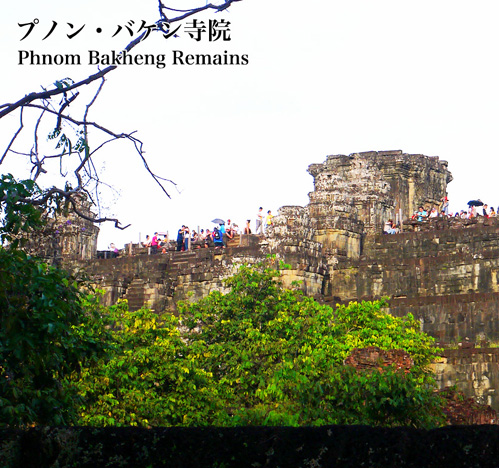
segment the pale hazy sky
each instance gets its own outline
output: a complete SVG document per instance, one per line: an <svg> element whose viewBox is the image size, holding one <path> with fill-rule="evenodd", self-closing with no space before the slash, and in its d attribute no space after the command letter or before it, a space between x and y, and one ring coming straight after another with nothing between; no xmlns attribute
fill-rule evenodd
<svg viewBox="0 0 499 468"><path fill-rule="evenodd" d="M103 226L98 248L105 248L111 241L119 245L158 230L174 233L181 224L211 228L213 217L230 218L242 225L247 217L253 221L259 205L274 212L282 205L306 205L313 179L306 171L309 164L323 162L328 154L348 154L361 151L400 149L408 153L421 153L447 160L455 180L448 186L452 210L465 207L467 200L478 197L490 205L499 206L497 187L499 146L496 139L499 120L498 7L495 1L433 1L371 0L348 1L242 0L223 13L201 14L198 20L221 19L231 21L231 42L196 42L181 30L181 38L164 40L157 32L131 52L167 55L164 69L146 65L121 67L108 75L107 83L88 117L118 132L136 131L144 143L149 163L157 173L177 182L179 190L168 187L173 198L167 199L147 175L130 146L119 142L96 155L96 164L118 192L103 191L105 210L133 226L122 232ZM78 81L97 69L87 65L89 49L104 54L121 48L130 38L125 28L112 39L117 26L157 20L156 1L88 1L29 0L0 7L1 102L10 102L66 76ZM236 66L171 65L173 49L189 54L247 54L249 64ZM56 54L80 53L83 63L78 66L40 66L18 65L19 50ZM19 117L14 116L0 120L0 144L6 142ZM28 38L20 42L25 30L17 25L36 19L40 20ZM196 7L205 1L176 1L175 6ZM58 24L52 35L42 42L55 20ZM84 29L71 40L66 37L84 24ZM11 166L20 175L20 165Z"/></svg>

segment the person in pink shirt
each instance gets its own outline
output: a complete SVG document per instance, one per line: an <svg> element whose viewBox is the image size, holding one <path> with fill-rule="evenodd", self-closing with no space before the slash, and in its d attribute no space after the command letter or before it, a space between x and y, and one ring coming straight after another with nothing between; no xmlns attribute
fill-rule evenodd
<svg viewBox="0 0 499 468"><path fill-rule="evenodd" d="M157 253L159 244L158 239L158 234L159 233L155 232L153 237L151 241L151 252L152 254L156 254Z"/></svg>

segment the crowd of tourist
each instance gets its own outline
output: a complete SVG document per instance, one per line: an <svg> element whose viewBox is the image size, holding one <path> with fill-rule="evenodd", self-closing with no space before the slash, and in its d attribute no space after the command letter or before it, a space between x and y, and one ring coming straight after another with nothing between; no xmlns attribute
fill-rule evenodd
<svg viewBox="0 0 499 468"><path fill-rule="evenodd" d="M491 217L496 217L499 210L499 206L497 212L492 206L490 207L479 199L468 202L468 210L459 210L454 213L449 211L449 202L448 197L443 197L440 201L439 206L426 207L420 206L417 211L414 212L411 219L413 220L422 221L431 218L445 217L449 218L470 219L480 216L488 218ZM384 224L383 232L389 234L395 234L400 232L400 225L390 219Z"/></svg>
<svg viewBox="0 0 499 468"><path fill-rule="evenodd" d="M192 249L209 248L225 248L228 242L237 235L242 234L252 234L251 223L251 219L247 219L242 232L238 225L228 219L226 223L223 219L216 219L212 221L217 224L212 230L208 229L201 229L197 232L184 225L178 230L176 240L176 251L187 251ZM148 254L165 253L169 250L170 241L167 234L159 234L155 232L152 240L148 234L142 246L148 248ZM273 216L270 209L265 216L261 206L257 213L255 223L255 234L262 235L268 231L269 227L273 225Z"/></svg>
<svg viewBox="0 0 499 468"><path fill-rule="evenodd" d="M251 230L251 220L247 219L242 231L239 226L228 219L226 224L224 220L218 219L214 220L218 225L211 229L202 229L198 232L184 225L178 230L176 240L176 251L187 251L192 249L209 248L225 248L228 242L237 235L242 234L246 235L251 234L264 235L273 224L273 216L270 209L265 215L263 207L259 207L255 221L255 230ZM449 213L449 197L442 197L438 206L425 207L421 206L412 215L412 220L422 221L426 219L441 217L469 219L479 216L494 217L498 216L499 206L497 211L480 200L473 200L468 203L468 209ZM142 246L148 248L148 254L165 253L172 249L168 234L155 232L152 240L148 234ZM401 228L400 224L390 219L384 223L383 232L387 234L396 234L400 232ZM112 243L111 252L117 257L117 250Z"/></svg>
<svg viewBox="0 0 499 468"><path fill-rule="evenodd" d="M218 226L215 226L210 232L210 229L201 229L199 233L194 230L191 231L189 227L184 225L177 231L176 248L177 251L186 251L195 248L207 248L211 247L218 248L224 248L229 240L239 233L239 227L229 219L226 227L225 222L220 221Z"/></svg>

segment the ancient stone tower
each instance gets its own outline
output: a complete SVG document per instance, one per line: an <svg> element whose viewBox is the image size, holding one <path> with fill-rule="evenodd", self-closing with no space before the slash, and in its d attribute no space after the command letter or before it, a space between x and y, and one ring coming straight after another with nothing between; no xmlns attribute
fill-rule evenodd
<svg viewBox="0 0 499 468"><path fill-rule="evenodd" d="M447 162L436 157L408 154L398 150L394 151L354 153L347 156L343 155L328 156L324 163L310 165L308 171L314 178L314 191L309 194L310 202L308 206L310 217L321 220L321 227L328 229L334 228L334 223L330 224L332 217L346 218L362 222L364 234L374 234L380 232L385 221L390 218L394 220L401 214L402 219L409 218L420 205L438 205L442 196L446 195L447 184L453 179L447 168Z"/></svg>
<svg viewBox="0 0 499 468"><path fill-rule="evenodd" d="M446 195L447 185L452 179L446 163L437 157L407 154L398 150L394 151L354 153L349 155L329 155L324 163L310 165L308 171L314 178L314 191L309 194L310 203L305 207L287 206L280 209L273 235L274 245L288 258L293 254L306 251L310 260L312 247L321 251L321 261L314 254L315 271L321 271L324 277L320 286L316 284L314 290L324 295L330 290L333 277L340 275L339 271L352 262L359 259L374 235L381 233L384 223L389 219L395 220L408 218L421 205L429 207L439 204L442 197ZM352 293L346 298L353 298L357 295Z"/></svg>
<svg viewBox="0 0 499 468"><path fill-rule="evenodd" d="M58 264L62 261L67 263L76 260L92 260L96 257L97 249L97 240L99 229L92 221L82 218L70 210L67 214L58 213L49 217L46 225L43 230L37 233L37 239L28 239L27 250L47 260L48 262ZM95 214L91 210L92 204L84 195L74 197L78 204L78 210L84 215L89 218L95 218Z"/></svg>
<svg viewBox="0 0 499 468"><path fill-rule="evenodd" d="M95 258L97 250L97 240L99 229L93 222L78 216L73 213L69 213L67 217L60 219L59 225L60 233L60 237L61 255L83 260ZM91 211L92 205L87 199L81 199L79 209L82 213L91 218L95 218L95 214Z"/></svg>

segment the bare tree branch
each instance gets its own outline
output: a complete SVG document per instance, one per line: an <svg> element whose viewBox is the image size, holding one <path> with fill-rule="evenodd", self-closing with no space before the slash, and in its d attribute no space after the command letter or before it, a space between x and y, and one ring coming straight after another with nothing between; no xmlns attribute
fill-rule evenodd
<svg viewBox="0 0 499 468"><path fill-rule="evenodd" d="M0 164L2 164L6 156L15 140L22 130L24 125L23 124L23 108L21 108L20 113L20 125L18 129L13 136L5 151L0 159Z"/></svg>
<svg viewBox="0 0 499 468"><path fill-rule="evenodd" d="M142 148L144 144L139 140L129 135L128 138L133 142L138 153L141 158L146 169L153 178L158 184L166 195L170 198L170 196L160 181L166 181L174 185L177 185L173 181L160 177L153 173L148 164L146 158L145 160L144 153Z"/></svg>
<svg viewBox="0 0 499 468"><path fill-rule="evenodd" d="M36 93L31 93L14 103L0 105L0 109L5 108L3 111L0 111L0 119L13 111L19 107L24 106L36 100L48 99L57 95L66 93L71 90L76 89L84 85L87 85L103 77L110 72L118 68L118 65L112 65L78 82L65 87L57 87L54 89ZM124 48L127 52L140 43L147 33L144 32L130 43Z"/></svg>
<svg viewBox="0 0 499 468"><path fill-rule="evenodd" d="M43 110L39 117L35 126L34 133L34 147L30 154L30 159L33 167L31 172L36 171L34 177L33 175L33 180L36 181L40 174L48 172L43 168L44 157L41 161L39 157L38 144L38 132L39 126L45 112L45 110ZM33 161L33 156L35 157L35 161Z"/></svg>
<svg viewBox="0 0 499 468"><path fill-rule="evenodd" d="M35 198L18 197L18 202L23 203L28 203L34 206L45 206L54 195L59 195L70 203L74 212L79 216L94 223L114 222L116 227L123 230L130 226L130 224L123 227L118 219L105 217L97 218L92 217L85 214L79 210L79 204L75 201L74 197L81 194L81 190L63 190L56 187L53 187L45 192L42 196ZM0 197L0 202L6 201L7 195Z"/></svg>
<svg viewBox="0 0 499 468"><path fill-rule="evenodd" d="M31 166L31 178L35 181L43 174L48 172L43 165L50 160L59 159L59 171L63 179L67 177L65 162L69 161L73 166L69 171L75 179L76 187L68 189L69 181L65 181L66 187L62 189L55 186L43 192L42 196L20 201L38 206L48 203L55 196L64 198L71 206L74 212L83 218L96 223L107 221L113 221L116 227L123 229L117 219L104 217L98 218L89 217L79 210L75 197L77 193L83 192L99 206L100 205L98 187L102 185L108 185L101 181L93 160L94 155L108 143L121 139L126 139L132 143L146 170L159 186L165 195L170 196L164 184L168 183L177 186L172 180L158 176L151 169L145 155L143 142L134 135L135 131L128 133L118 133L96 122L88 120L89 111L100 95L104 85L106 75L120 66L111 65L79 81L75 82L67 78L56 82L54 88L28 94L15 102L0 104L0 119L20 109L20 124L0 159L0 166L10 153L28 156ZM221 5L207 4L198 8L179 10L168 7L160 0L158 0L159 19L156 23L156 31L161 32L165 38L171 37L175 30L171 29L170 25L206 10L224 11L234 3L243 0L225 0ZM22 119L27 109L42 110L34 125L33 145L29 153L21 152L14 148L14 143L19 141L18 137L26 126ZM42 121L50 120L48 116L56 116L55 129L47 136L51 140L55 140L56 148L62 150L58 155L45 154L39 144L39 134ZM70 114L69 107L82 93L83 86L90 85L99 80L101 81L94 95L85 107L82 120ZM90 127L111 137L91 150L89 143L89 131ZM150 31L144 31L131 41L122 51L129 52L146 38ZM75 133L78 139L75 145L71 141ZM180 16L169 18L171 13L180 13ZM56 104L54 98L60 95L62 99ZM89 192L95 190L95 201ZM64 133L69 126L71 134ZM78 155L76 162L71 155Z"/></svg>
<svg viewBox="0 0 499 468"><path fill-rule="evenodd" d="M25 106L36 100L47 99L84 85L89 84L117 68L118 67L113 65L106 68L91 76L64 89L56 88L51 90L35 93L31 93L14 103L8 104L0 105L0 109L5 107L4 111L0 111L0 119L20 107Z"/></svg>
<svg viewBox="0 0 499 468"><path fill-rule="evenodd" d="M82 121L77 120L67 115L62 115L63 119L78 125L88 126L89 125L94 127L104 132L113 137L113 138L100 145L101 148L103 145L116 139L129 139L133 144L141 158L145 167L148 172L158 184L164 193L170 198L171 197L163 185L160 181L171 183L172 185L176 185L176 183L169 179L163 178L155 174L150 168L144 156L143 146L143 142L132 136L135 131L129 134L121 133L123 134L118 134L94 122ZM56 111L50 109L46 109L41 106L34 104L29 104L24 107L36 108L41 109L53 114L58 115ZM87 160L93 155L95 151L89 153ZM77 170L77 172L81 169L81 164Z"/></svg>
<svg viewBox="0 0 499 468"><path fill-rule="evenodd" d="M160 13L171 23L175 22L180 21L186 18L206 10L213 9L219 12L225 10L230 7L232 3L241 1L243 0L228 0L220 5L214 5L210 3L198 8L185 10L180 10L167 7L159 0L159 5ZM168 19L168 18L164 10L185 13L177 17Z"/></svg>
<svg viewBox="0 0 499 468"><path fill-rule="evenodd" d="M105 133L106 133L115 138L122 138L127 134L118 134L94 122L87 122L85 123L91 126ZM85 122L84 120L77 120L72 117L68 115L61 115L63 120L67 121L79 126L84 126ZM34 104L28 104L23 107L40 109L55 115L58 115L58 112L51 109L46 108L40 105Z"/></svg>
<svg viewBox="0 0 499 468"><path fill-rule="evenodd" d="M65 100L65 101L61 106L58 112L58 116L57 120L56 129L60 130L61 127L62 113L66 107L78 97L79 93L75 93L70 99Z"/></svg>

